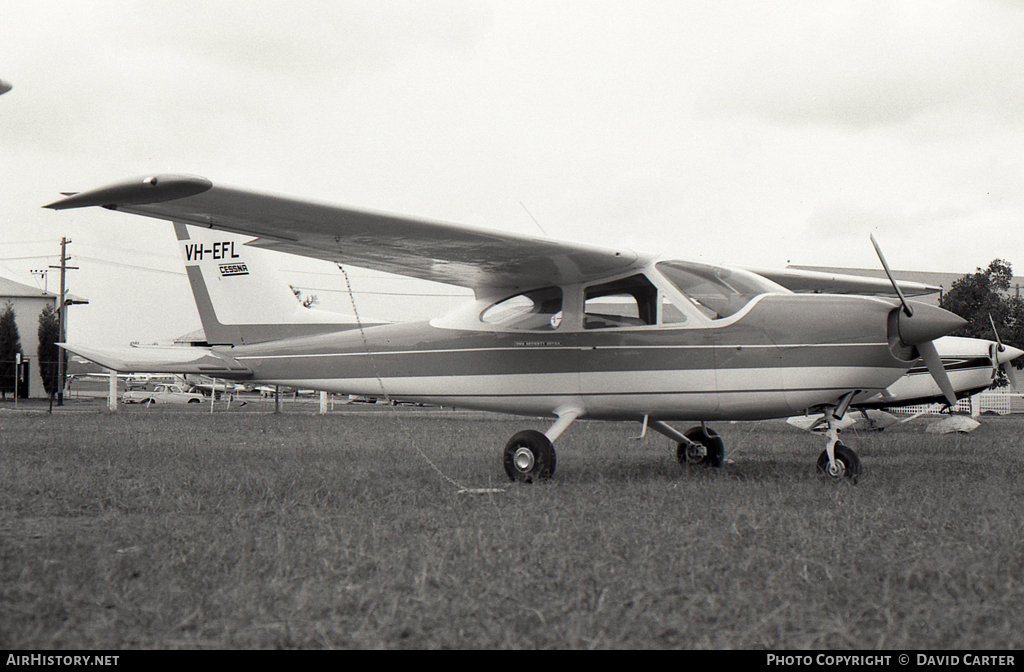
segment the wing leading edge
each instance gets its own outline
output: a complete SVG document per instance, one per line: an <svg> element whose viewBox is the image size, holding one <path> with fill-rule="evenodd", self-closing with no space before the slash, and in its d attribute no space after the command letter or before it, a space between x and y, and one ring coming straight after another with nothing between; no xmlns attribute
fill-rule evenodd
<svg viewBox="0 0 1024 672"><path fill-rule="evenodd" d="M314 201L216 185L206 178L186 175L159 175L127 180L73 195L45 206L53 210L99 206L118 211L259 237L250 245L479 290L583 282L625 270L642 261L633 251L549 240L356 209Z"/></svg>

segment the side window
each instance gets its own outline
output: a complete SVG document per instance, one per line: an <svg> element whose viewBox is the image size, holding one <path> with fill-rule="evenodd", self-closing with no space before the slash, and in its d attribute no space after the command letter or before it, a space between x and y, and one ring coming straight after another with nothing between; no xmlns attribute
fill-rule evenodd
<svg viewBox="0 0 1024 672"><path fill-rule="evenodd" d="M481 313L480 319L483 323L508 329L542 331L553 331L560 325L562 316L562 291L558 288L544 288L518 294L493 304Z"/></svg>
<svg viewBox="0 0 1024 672"><path fill-rule="evenodd" d="M644 275L636 275L619 280L586 288L584 299L584 329L592 329L650 325L656 324L657 290Z"/></svg>

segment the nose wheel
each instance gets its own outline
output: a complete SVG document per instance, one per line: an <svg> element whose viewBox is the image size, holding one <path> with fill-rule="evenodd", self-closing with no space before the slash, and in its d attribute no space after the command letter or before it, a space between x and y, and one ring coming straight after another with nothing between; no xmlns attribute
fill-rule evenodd
<svg viewBox="0 0 1024 672"><path fill-rule="evenodd" d="M856 483L860 473L861 467L859 458L854 451L837 441L834 446L834 460L830 461L827 449L823 451L817 460L817 469L828 481L840 481L847 477L852 483Z"/></svg>

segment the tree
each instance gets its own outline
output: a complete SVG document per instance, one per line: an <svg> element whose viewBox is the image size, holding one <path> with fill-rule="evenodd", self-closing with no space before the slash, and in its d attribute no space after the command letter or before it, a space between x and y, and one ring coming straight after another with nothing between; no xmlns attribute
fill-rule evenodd
<svg viewBox="0 0 1024 672"><path fill-rule="evenodd" d="M14 391L17 372L16 363L19 354L23 354L12 302L7 302L4 310L0 317L0 393L5 400L6 394Z"/></svg>
<svg viewBox="0 0 1024 672"><path fill-rule="evenodd" d="M968 324L952 335L991 340L998 339L1004 344L1024 349L1024 299L1009 293L1013 275L1011 265L1004 260L996 259L985 269L978 268L976 273L966 275L954 282L950 290L943 295L939 306L968 320ZM993 333L993 323L997 332Z"/></svg>
<svg viewBox="0 0 1024 672"><path fill-rule="evenodd" d="M38 337L38 350L39 368L45 392L52 398L59 390L59 358L63 355L65 363L65 371L68 358L67 353L62 351L56 344L60 340L59 327L59 314L57 308L52 304L44 307L39 316Z"/></svg>

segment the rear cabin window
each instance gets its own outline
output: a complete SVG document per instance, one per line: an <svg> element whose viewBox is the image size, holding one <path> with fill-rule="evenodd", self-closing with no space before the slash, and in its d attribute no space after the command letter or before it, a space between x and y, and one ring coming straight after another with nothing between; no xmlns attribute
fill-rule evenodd
<svg viewBox="0 0 1024 672"><path fill-rule="evenodd" d="M654 285L642 274L586 288L584 302L584 329L595 329L651 325L656 323L657 315L656 311L658 292Z"/></svg>
<svg viewBox="0 0 1024 672"><path fill-rule="evenodd" d="M481 313L480 319L483 323L502 328L535 331L553 331L561 324L563 296L560 288L544 288L515 295L491 305Z"/></svg>

